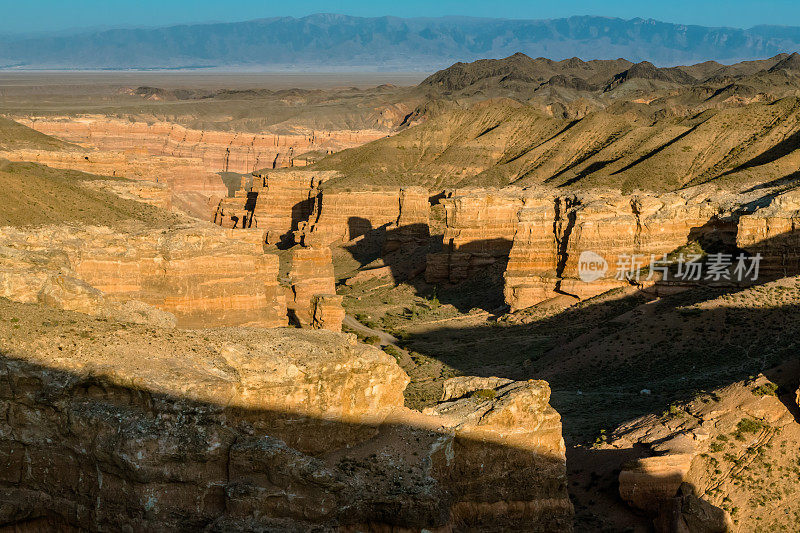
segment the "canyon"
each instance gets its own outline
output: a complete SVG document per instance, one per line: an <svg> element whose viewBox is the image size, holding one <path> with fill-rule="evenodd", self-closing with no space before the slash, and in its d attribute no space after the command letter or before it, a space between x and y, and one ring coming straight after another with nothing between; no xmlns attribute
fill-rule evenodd
<svg viewBox="0 0 800 533"><path fill-rule="evenodd" d="M235 132L198 130L167 122L142 122L114 119L101 115L74 117L32 117L18 118L18 122L36 131L79 145L92 147L102 151L117 152L122 154L172 157L191 162L195 167L209 173L224 172L246 173L263 168L278 168L296 166L304 166L309 163L302 155L308 152L320 151L327 153L359 145L384 136L381 131L327 131L290 134L256 134Z"/></svg>
<svg viewBox="0 0 800 533"><path fill-rule="evenodd" d="M735 247L763 258L763 275L777 274L776 262L785 276L800 272L794 239L798 207L792 191L780 194L752 214L737 214L737 208L746 198L721 194L704 185L673 193L626 194L609 189L590 189L566 195L545 188L455 189L437 193L420 187L387 187L355 191L338 188L335 173L299 170L261 174L255 177L269 186L242 186L233 198L222 200L213 215L217 224L237 230L229 217L244 221L245 226L282 236L271 241L321 248L333 245L354 249L369 238L375 239L385 259L404 242L427 250L437 216L442 219L434 248L442 250L427 253L422 268L427 284L456 284L480 273L487 265L504 264L505 301L512 311L527 308L563 293L582 300L632 284L655 283L662 278L647 271L641 279L636 272L694 241L709 247L720 246ZM581 280L578 263L583 252L597 253L607 269L593 280ZM390 276L397 282L408 278L408 268L402 268L395 259L374 275ZM293 191L288 202L286 191Z"/></svg>
<svg viewBox="0 0 800 533"><path fill-rule="evenodd" d="M0 186L8 197L0 218L0 524L17 530L200 529L219 531L720 531L791 530L800 520L797 495L798 403L800 377L794 340L800 333L800 201L797 190L797 56L783 55L753 63L662 68L625 61L551 61L518 56L454 65L409 88L294 90L129 87L99 90L111 111L99 113L89 97L51 98L39 114L12 94L13 118L0 120ZM702 277L681 277L688 264L702 270ZM737 278L737 260L753 268Z"/></svg>
<svg viewBox="0 0 800 533"><path fill-rule="evenodd" d="M263 168L301 167L309 164L307 153L324 154L361 144L386 135L379 131L311 131L293 134L256 134L233 132L196 130L172 123L158 122L141 122L94 115L83 115L76 117L17 117L19 123L43 134L55 136L69 144L36 148L18 148L2 152L2 157L14 161L31 161L57 168L72 169L96 174L127 178L166 185L170 193L170 204L203 219L207 218L209 206L228 196L228 187L220 176L221 173L249 172Z"/></svg>

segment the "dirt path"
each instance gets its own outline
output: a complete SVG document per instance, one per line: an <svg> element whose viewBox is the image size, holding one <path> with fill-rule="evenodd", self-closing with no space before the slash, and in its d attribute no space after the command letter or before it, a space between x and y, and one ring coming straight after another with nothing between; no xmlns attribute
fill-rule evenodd
<svg viewBox="0 0 800 533"><path fill-rule="evenodd" d="M366 336L374 336L380 338L380 345L383 346L397 343L398 339L387 333L379 330L368 327L362 324L352 316L346 315L343 321L344 325Z"/></svg>

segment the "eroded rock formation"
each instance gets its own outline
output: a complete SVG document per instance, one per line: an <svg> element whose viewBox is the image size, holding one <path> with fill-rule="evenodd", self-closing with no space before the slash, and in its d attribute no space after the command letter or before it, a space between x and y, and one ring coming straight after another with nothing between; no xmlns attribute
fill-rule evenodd
<svg viewBox="0 0 800 533"><path fill-rule="evenodd" d="M545 381L511 382L494 378L473 380L453 377L459 384L453 387L445 380L444 389L451 392L448 399L424 412L441 418L443 428L453 432L453 441L440 451L439 461L434 460L434 471L440 469L437 476L454 496L453 517L457 524L473 526L484 524L500 529L547 530L572 529L563 520L572 513L572 505L567 496L562 459L565 449L561 433L560 415L549 405L550 389ZM499 447L503 449L502 459L495 454ZM458 388L462 396L456 398L452 391Z"/></svg>
<svg viewBox="0 0 800 533"><path fill-rule="evenodd" d="M327 247L321 248L309 248L297 247L292 250L291 261L291 269L289 275L291 285L288 306L291 315L294 321L303 326L327 322L327 329L341 329L341 320L338 321L338 328L336 328L336 318L330 308L335 303L335 280L331 249ZM341 308L341 299L338 304ZM327 318L322 317L327 314Z"/></svg>
<svg viewBox="0 0 800 533"><path fill-rule="evenodd" d="M43 287L64 275L79 280L90 289L100 291L105 299L120 302L136 300L174 314L180 326L201 327L212 325L246 325L273 327L286 325L286 305L283 290L277 283L278 257L270 254L264 254L260 242L231 236L212 227L188 226L167 230L145 230L120 233L101 227L46 227L35 230L19 230L5 227L0 230L0 245L12 253L25 256L36 266L37 275L29 279L42 280L25 291L12 287L5 293L20 301L35 301L34 296L20 300L19 294L40 294ZM10 264L3 274L8 285L13 280L25 279L33 270L19 269ZM87 303L80 308L83 312L92 305Z"/></svg>
<svg viewBox="0 0 800 533"><path fill-rule="evenodd" d="M766 206L757 210L753 213L740 216L737 235L737 245L751 254L760 254L762 258L760 266L761 273L768 276L786 276L800 274L800 194L795 190L777 196Z"/></svg>
<svg viewBox="0 0 800 533"><path fill-rule="evenodd" d="M735 223L720 221L718 216L722 210L717 202L710 201L706 190L697 190L659 195L624 195L616 191L596 190L562 196L552 189L535 188L523 189L508 188L504 189L475 189L452 192L440 202L446 212L442 252L428 255L425 277L429 283L446 282L456 283L472 276L482 268L500 261L508 261L505 273L505 298L512 309L525 308L560 294L586 298L639 280L617 279L618 269L633 259L638 267L650 265L651 254L659 258L690 241L724 241L733 246ZM579 261L583 252L595 252L605 270L587 282L579 276Z"/></svg>
<svg viewBox="0 0 800 533"><path fill-rule="evenodd" d="M341 331L343 322L345 317L345 310L343 306L343 297L335 294L317 294L312 297L311 304L311 322L310 324L313 329L325 329L333 331Z"/></svg>
<svg viewBox="0 0 800 533"><path fill-rule="evenodd" d="M292 232L298 229L300 223L308 220L320 196L320 186L335 173L328 172L297 171L254 173L250 183L243 176L242 185L234 197L222 199L214 214L214 222L224 227L235 228L259 228L266 232L268 244L275 244L293 236Z"/></svg>
<svg viewBox="0 0 800 533"><path fill-rule="evenodd" d="M197 160L206 171L216 172L225 171L245 173L264 168L305 166L306 162L302 154L309 151L336 151L356 146L384 136L380 131L342 131L289 134L258 134L239 132L198 130L167 122L157 122L151 123L110 118L105 116L88 115L79 117L18 118L19 122L42 133L73 142L95 147L101 150L133 153L151 156L167 156Z"/></svg>
<svg viewBox="0 0 800 533"><path fill-rule="evenodd" d="M396 188L386 188L354 191L323 187L321 198L314 206L314 210L306 224L301 224L296 240L308 246L327 246L335 242L347 242L376 231L387 231L399 230L396 234L398 240L426 239L428 232L428 224L430 208L427 191L418 187Z"/></svg>
<svg viewBox="0 0 800 533"><path fill-rule="evenodd" d="M478 189L452 192L450 196L441 200L445 210L445 226L442 252L429 255L425 279L430 282L448 281L453 282L463 281L478 269L508 256L518 224L518 214L523 204L520 190L496 190Z"/></svg>
<svg viewBox="0 0 800 533"><path fill-rule="evenodd" d="M631 265L648 266L653 254L657 259L692 240L723 239L727 231L732 242L735 226L716 221L721 207L702 192L672 193L659 196L593 192L567 196L544 197L526 192L524 206L519 213L519 226L515 235L505 275L506 302L514 309L525 308L559 294L569 294L579 298L591 297L613 288L643 281L619 274L620 269L636 271ZM583 252L591 252L605 262L595 276L580 278L579 261Z"/></svg>
<svg viewBox="0 0 800 533"><path fill-rule="evenodd" d="M229 194L219 172L251 172L257 169L306 166L302 152L331 152L359 145L384 135L374 131L350 131L316 132L282 135L193 130L176 124L162 122L148 123L92 115L76 117L20 118L18 122L36 130L77 144L63 146L55 145L37 149L21 147L13 150L3 150L1 156L13 161L33 161L56 168L73 169L95 174L129 178L166 184L171 192L169 205L199 218L207 219L209 211Z"/></svg>
<svg viewBox="0 0 800 533"><path fill-rule="evenodd" d="M390 356L347 335L318 331L241 329L163 332L140 326L90 319L83 315L0 301L0 340L3 350L0 368L0 410L6 414L0 423L0 457L3 461L1 522L16 527L155 530L203 528L240 531L329 529L446 531L455 528L500 528L542 532L571 531L572 509L567 492L559 415L548 405L550 391L545 382L513 382L472 397L454 399L423 414L403 408L403 391L409 379ZM15 323L9 319L35 311L40 320ZM67 327L78 328L88 335L62 338Z"/></svg>
<svg viewBox="0 0 800 533"><path fill-rule="evenodd" d="M61 150L24 150L2 151L2 157L13 161L32 161L55 168L77 170L93 174L124 178L154 183L156 189L166 185L170 199L158 201L158 205L174 207L202 219L207 219L210 207L229 194L227 188L218 174L205 168L200 160L166 156L157 157L131 153L115 152L86 149L65 149ZM142 193L139 198L146 202L155 199L152 193L147 191L148 185L141 185ZM137 187L131 184L121 184L117 187L125 187L136 196Z"/></svg>

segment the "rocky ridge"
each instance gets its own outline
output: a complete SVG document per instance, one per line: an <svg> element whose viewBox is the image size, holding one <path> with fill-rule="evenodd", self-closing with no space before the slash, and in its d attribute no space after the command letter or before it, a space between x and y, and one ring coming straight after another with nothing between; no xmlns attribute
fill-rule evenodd
<svg viewBox="0 0 800 533"><path fill-rule="evenodd" d="M402 393L409 379L389 355L342 334L293 330L228 329L166 332L113 321L97 321L78 314L0 301L0 337L4 345L0 406L6 414L0 435L6 474L0 482L3 495L2 522L20 527L141 528L161 530L191 527L247 531L270 529L406 528L444 531L454 527L520 527L532 531L571 531L572 507L566 493L563 443L558 414L548 406L549 389L544 382L511 383L497 388L491 397L452 399L424 415L404 408ZM78 328L87 335L63 337L67 327ZM40 320L10 320L34 312ZM192 358L174 357L191 350Z"/></svg>
<svg viewBox="0 0 800 533"><path fill-rule="evenodd" d="M753 256L760 253L764 258L763 275L776 275L775 261L782 262L781 273L793 273L798 259L787 254L793 244L796 209L793 193L776 191L773 201L759 197L757 190L748 195L721 194L704 185L672 193L657 194L642 192L627 194L608 189L596 189L567 194L545 187L490 189L454 189L435 196L421 188L386 187L351 192L319 181L317 171L294 171L289 174L277 173L266 179L305 184L305 193L295 188L297 198L311 198L297 203L273 201L268 189L244 189L225 206L250 204L250 220L260 227L261 221L282 221L275 231L310 248L344 247L357 256L369 248L368 242L377 242L376 253L384 259L358 274L358 280L370 276L390 276L396 281L417 275L423 270L403 264L390 253L406 244L405 255L429 248L426 239L442 214L441 250L428 253L423 265L427 283L459 283L492 264L503 265L506 303L514 310L529 307L560 294L584 300L614 288L655 283L661 277L648 274L636 279L617 275L629 256L636 261L626 268L632 273L693 242L710 249L742 250ZM590 280L580 279L579 264L583 252L593 252L604 261L604 271ZM314 205L306 220L298 220L304 212L296 207ZM768 235L759 225L773 229ZM758 209L746 206L753 201ZM298 231L287 231L295 224Z"/></svg>

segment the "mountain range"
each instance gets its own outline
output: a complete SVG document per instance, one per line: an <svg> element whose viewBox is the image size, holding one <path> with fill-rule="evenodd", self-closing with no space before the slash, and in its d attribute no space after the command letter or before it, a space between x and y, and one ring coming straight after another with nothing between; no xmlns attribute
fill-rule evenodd
<svg viewBox="0 0 800 533"><path fill-rule="evenodd" d="M710 61L684 67L657 67L648 62L634 63L623 59L585 61L575 58L559 61L516 54L504 59L457 63L426 78L417 87L406 89L405 105L416 105L393 135L327 156L311 168L339 171L338 186L355 189L373 184L377 180L394 185L422 185L432 188L531 186L545 184L568 188L614 187L629 191L638 189L667 191L708 182L742 188L763 184L784 185L796 183L800 158L800 54L779 54L771 58L726 65Z"/></svg>
<svg viewBox="0 0 800 533"><path fill-rule="evenodd" d="M365 18L331 14L318 14L300 18L284 17L233 23L182 25L149 29L115 29L67 35L0 38L0 69L172 69L201 68L265 70L437 70L458 61L473 61L480 58L501 58L520 52L532 57L543 56L556 60L577 57L584 59L613 59L624 57L633 62L649 61L658 66L686 64L705 61L734 62L794 52L800 48L800 27L758 26L748 29L708 27L676 24L638 18L627 20L616 18L585 16L544 20L492 19L463 17L415 18L380 17Z"/></svg>

